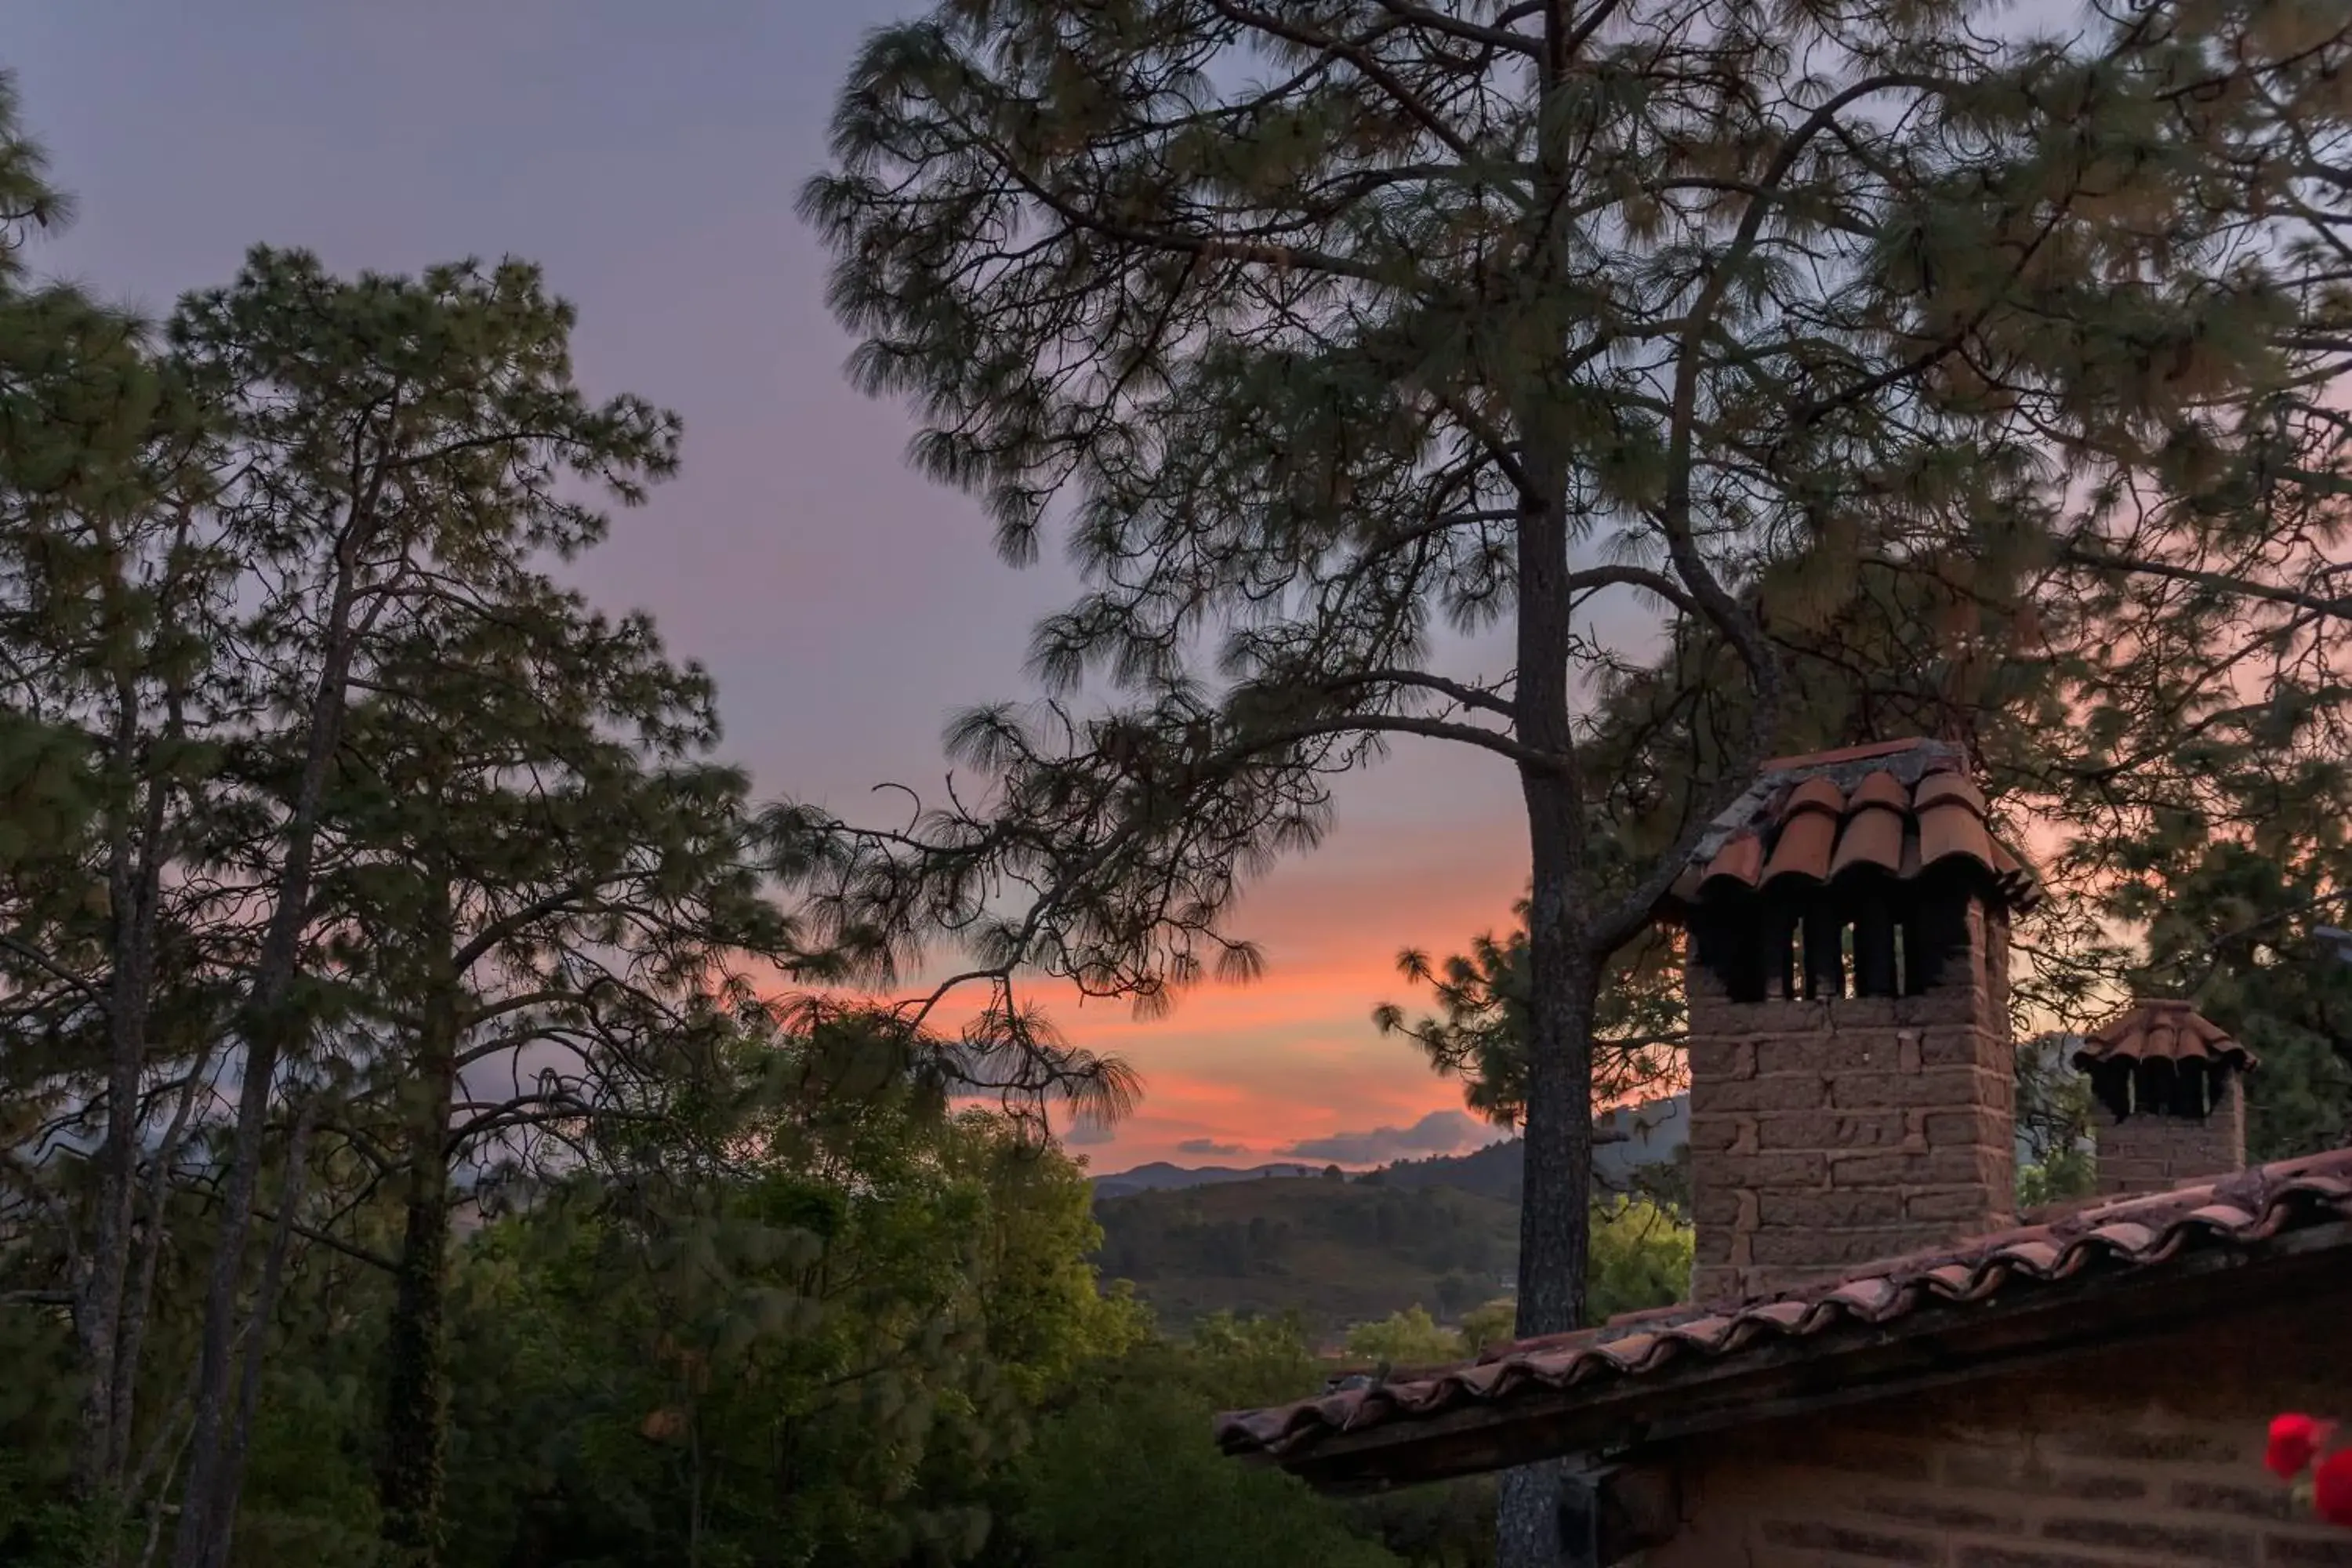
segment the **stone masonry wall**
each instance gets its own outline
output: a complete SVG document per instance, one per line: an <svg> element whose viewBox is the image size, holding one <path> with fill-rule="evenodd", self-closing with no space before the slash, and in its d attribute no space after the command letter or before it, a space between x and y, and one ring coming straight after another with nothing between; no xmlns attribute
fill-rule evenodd
<svg viewBox="0 0 2352 1568"><path fill-rule="evenodd" d="M2242 1170L2244 1164L2246 1111L2242 1082L2232 1074L2221 1104L2201 1120L2158 1115L2137 1115L2118 1122L2103 1106L2095 1110L2097 1187L2100 1194L2120 1195L2164 1190L2193 1181Z"/></svg>
<svg viewBox="0 0 2352 1568"><path fill-rule="evenodd" d="M1706 1302L1759 1294L1845 1273L1854 1266L2003 1227L2014 1222L2014 1056L2006 1014L2006 927L1977 904L1969 911L1969 952L1948 963L1943 984L1919 996L1731 1003L1709 973L1694 964L1687 974L1690 1006L1690 1139L1696 1238L1693 1299Z"/></svg>
<svg viewBox="0 0 2352 1568"><path fill-rule="evenodd" d="M2267 1420L2280 1410L2352 1411L2352 1367L2340 1348L2352 1299L2341 1289L2320 1300L2273 1306L2223 1326L2206 1322L2169 1340L1930 1393L1777 1422L1686 1444L1678 1451L1683 1527L1672 1542L1643 1555L1643 1568L1823 1568L1907 1563L1928 1568L2169 1568L2218 1564L2352 1568L2352 1532L2317 1524L2260 1466Z"/></svg>

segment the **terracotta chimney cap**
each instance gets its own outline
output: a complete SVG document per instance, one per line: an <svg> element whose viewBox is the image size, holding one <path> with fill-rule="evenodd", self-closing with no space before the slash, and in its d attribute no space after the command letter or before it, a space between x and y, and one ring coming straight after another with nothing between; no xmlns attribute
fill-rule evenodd
<svg viewBox="0 0 2352 1568"><path fill-rule="evenodd" d="M1817 885L1864 874L1908 879L1948 861L1975 868L2012 910L2029 909L2040 897L2039 882L2029 866L1991 835L1986 821L1987 802L1969 776L1967 754L1951 742L1914 739L1773 759L1700 839L1685 869L1667 894L1667 903L1688 908L1718 894L1746 892L1784 879Z"/></svg>
<svg viewBox="0 0 2352 1568"><path fill-rule="evenodd" d="M2115 1062L2200 1061L2246 1071L2259 1065L2259 1058L2223 1029L2200 1014L2190 1001L2169 998L2142 998L2089 1034L2072 1059L2078 1070Z"/></svg>

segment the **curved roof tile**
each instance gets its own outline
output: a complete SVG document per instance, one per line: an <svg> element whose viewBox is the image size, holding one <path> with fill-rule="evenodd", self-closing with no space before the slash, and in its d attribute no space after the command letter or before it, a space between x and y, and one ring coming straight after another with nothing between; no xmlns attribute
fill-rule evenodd
<svg viewBox="0 0 2352 1568"><path fill-rule="evenodd" d="M1969 780L1955 771L1930 772L1919 781L1913 796L1914 805L1921 811L1948 802L1959 804L1980 821L1988 815L1989 806L1981 791Z"/></svg>
<svg viewBox="0 0 2352 1568"><path fill-rule="evenodd" d="M1965 773L1958 752L1938 742L1914 740L1777 759L1723 820L1668 896L1685 904L1787 878L1821 884L1851 874L1910 878L1949 861L1975 866L2011 910L2028 909L2038 898L2040 887L2031 868L1988 830L1986 797Z"/></svg>
<svg viewBox="0 0 2352 1568"><path fill-rule="evenodd" d="M1764 869L1763 880L1767 882L1791 876L1815 881L1827 880L1841 828L1842 810L1823 807L1817 800L1801 805L1792 801L1780 818L1775 841Z"/></svg>
<svg viewBox="0 0 2352 1568"><path fill-rule="evenodd" d="M1917 808L1920 860L1923 867L1930 867L1955 856L1966 857L1990 871L1994 868L1993 846L1981 816L1959 800L1948 798Z"/></svg>
<svg viewBox="0 0 2352 1568"><path fill-rule="evenodd" d="M1909 803L1900 784L1887 773L1874 773L1853 794L1852 814L1846 819L1829 870L1832 879L1860 866L1873 867L1890 875L1902 875L1906 837L1910 829Z"/></svg>
<svg viewBox="0 0 2352 1568"><path fill-rule="evenodd" d="M1751 830L1734 836L1708 862L1703 873L1703 881L1712 882L1719 879L1727 879L1751 888L1761 879L1764 859L1764 848L1761 837Z"/></svg>

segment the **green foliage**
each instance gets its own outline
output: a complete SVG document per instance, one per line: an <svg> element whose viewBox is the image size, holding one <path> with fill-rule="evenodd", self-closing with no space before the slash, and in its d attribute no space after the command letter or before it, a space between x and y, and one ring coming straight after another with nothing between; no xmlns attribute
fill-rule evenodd
<svg viewBox="0 0 2352 1568"><path fill-rule="evenodd" d="M1481 1305L1462 1316L1461 1332L1464 1351L1472 1356L1478 1355L1492 1348L1507 1342L1516 1337L1516 1307L1508 1299L1499 1299Z"/></svg>
<svg viewBox="0 0 2352 1568"><path fill-rule="evenodd" d="M1518 927L1501 938L1481 931L1465 952L1437 962L1415 949L1399 954L1398 969L1409 982L1430 987L1439 1012L1413 1021L1398 1004L1383 1003L1374 1009L1374 1023L1385 1033L1403 1035L1424 1050L1434 1071L1459 1080L1469 1110L1500 1126L1518 1126L1526 1111L1529 985L1526 900L1517 904ZM1627 949L1601 989L1593 1027L1592 1101L1597 1106L1615 1104L1671 1084L1679 1074L1685 1029L1678 952L1663 931Z"/></svg>
<svg viewBox="0 0 2352 1568"><path fill-rule="evenodd" d="M2092 1195L2096 1190L2095 1162L2087 1152L2069 1150L2041 1163L2020 1164L2016 1173L2016 1201L2021 1209L2069 1202Z"/></svg>
<svg viewBox="0 0 2352 1568"><path fill-rule="evenodd" d="M845 1563L969 1560L989 1539L993 1473L1023 1447L1034 1406L1087 1363L1122 1352L1143 1331L1132 1306L1098 1293L1085 1258L1097 1240L1083 1172L996 1116L948 1113L909 1079L866 1094L846 1091L808 1045L771 1038L744 1064L755 1073L727 1142L753 1141L721 1176L615 1172L608 1181L568 1186L525 1217L493 1227L469 1250L460 1271L451 1342L459 1349L449 1562L494 1564L530 1546L580 1560L665 1561L696 1552L706 1563Z"/></svg>
<svg viewBox="0 0 2352 1568"><path fill-rule="evenodd" d="M2352 1144L2352 965L2314 928L2344 921L2352 899L2352 746L2336 755L2306 754L2292 768L2242 752L2210 758L2211 777L2199 807L2166 815L2137 846L2137 874L2113 899L2117 910L2147 921L2147 956L2133 978L2161 994L2185 994L2253 1050L2262 1064L2246 1080L2249 1155L2272 1160Z"/></svg>
<svg viewBox="0 0 2352 1568"><path fill-rule="evenodd" d="M1592 1319L1598 1322L1616 1314L1670 1305L1688 1299L1694 1258L1692 1227L1687 1222L1647 1198L1627 1197L1595 1205L1589 1290Z"/></svg>
<svg viewBox="0 0 2352 1568"><path fill-rule="evenodd" d="M1402 1364L1451 1361L1511 1331L1512 1309L1491 1301L1496 1286L1507 1283L1517 1240L1517 1202L1450 1188L1275 1178L1124 1195L1098 1201L1105 1275L1130 1281L1163 1321L1181 1326L1219 1312L1298 1313L1300 1321L1328 1334L1346 1331L1350 1342L1393 1328L1409 1351L1367 1346L1361 1354ZM1591 1273L1593 1312L1606 1314L1670 1304L1686 1296L1692 1258L1689 1225L1671 1205L1645 1194L1615 1197L1594 1207ZM1417 1331L1434 1311L1465 1326L1483 1324L1472 1343L1442 1330L1443 1343Z"/></svg>
<svg viewBox="0 0 2352 1568"><path fill-rule="evenodd" d="M941 3L869 38L836 100L833 163L803 196L834 252L833 297L864 385L919 410L918 463L985 502L1008 561L1034 561L1057 524L1085 586L1033 639L1048 703L976 711L950 737L965 778L914 839L873 834L839 883L842 926L919 944L943 907L1000 996L1026 966L1154 1005L1206 974L1255 970L1230 921L1246 880L1329 831L1336 778L1412 735L1517 773L1533 872L1523 960L1492 942L1438 979L1441 1013L1413 1033L1486 1115L1520 1118L1531 1152L1521 1302L1532 1326L1564 1330L1583 1317L1590 1172L1574 1152L1640 989L1617 977L1703 826L1773 753L1916 731L1982 740L2002 793L2060 818L2069 891L2028 935L2020 1004L2083 1009L2126 967L2082 951L2162 823L2194 814L2201 847L2261 837L2256 776L2347 755L2340 565L2347 427L2332 393L2347 364L2341 18L2267 0L2126 6L2073 24L2008 25L1992 4L1329 5ZM2211 738L2248 763L2210 816L2191 755ZM2300 1091L2265 1123L2319 1136L2329 1121Z"/></svg>
<svg viewBox="0 0 2352 1568"><path fill-rule="evenodd" d="M97 1521L70 1497L68 1459L74 1392L68 1329L60 1313L0 1310L0 1363L9 1366L13 1374L0 1384L0 1561L37 1568L66 1568L80 1560Z"/></svg>
<svg viewBox="0 0 2352 1568"><path fill-rule="evenodd" d="M1438 1015L1410 1030L1480 1108L1555 1156L1590 1109L1670 1067L1672 947L1639 937L1683 844L1766 747L1923 729L1978 738L2000 791L2060 828L2049 911L2026 931L2021 1001L2073 1018L2122 985L2189 994L2256 1048L2255 1152L2288 1153L2352 1135L2351 973L2317 933L2352 895L2352 682L2341 640L2346 425L2323 400L2345 362L2343 25L2323 10L2223 0L2074 43L2011 44L1968 25L1976 8L1864 4L1830 15L1633 0L1558 54L1528 6L1247 7L992 0L878 33L840 100L834 168L809 189L867 384L916 396L929 468L984 495L1014 558L1066 515L1085 595L1039 629L1036 666L1063 703L960 721L952 749L982 779L904 834L829 836L816 813L752 810L740 775L714 763L716 694L638 618L597 616L558 577L677 461L674 416L576 384L570 310L525 261L339 278L307 253L264 248L152 331L32 271L33 243L68 210L0 78L0 1558L112 1568L170 1543L177 1568L245 1564L686 1561L697 1564L1452 1563L1478 1553L1476 1487L1338 1510L1209 1449L1206 1412L1313 1392L1305 1320L1234 1320L1216 1307L1301 1304L1388 1359L1471 1349L1507 1331L1486 1291L1517 1266L1531 1327L1671 1300L1688 1275L1689 1234L1648 1197L1587 1209L1574 1161L1537 1161L1528 1258L1511 1204L1401 1183L1271 1182L1092 1212L1083 1174L1034 1135L1043 1097L1115 1115L1133 1093L1123 1068L1063 1043L1015 992L1024 968L1156 1006L1196 979L1257 970L1225 922L1247 878L1328 829L1333 781L1402 735L1450 741L1519 773L1537 855L1523 930L1432 967ZM992 994L960 1040L860 1010L755 1006L741 958L880 976L945 928L971 942ZM1097 1245L1194 1334L1171 1342L1087 1262ZM1510 622L1508 673L1456 677L1448 639ZM773 879L815 872L824 953L800 949ZM2053 1194L2082 1178L2059 1136L2034 1179ZM2080 1107L2058 1081L2032 1113L2063 1131ZM452 1210L487 1222L451 1258Z"/></svg>
<svg viewBox="0 0 2352 1568"><path fill-rule="evenodd" d="M1214 1318L1204 1321L1189 1342L1156 1342L1099 1370L1091 1383L1041 1424L1036 1441L1015 1467L1013 1489L1021 1500L1008 1521L1013 1551L1001 1561L1043 1563L1064 1568L1223 1568L1234 1563L1297 1563L1318 1568L1377 1568L1396 1559L1349 1528L1346 1514L1279 1473L1234 1464L1218 1454L1209 1436L1213 1411L1294 1397L1316 1388L1321 1374L1296 1320Z"/></svg>
<svg viewBox="0 0 2352 1568"><path fill-rule="evenodd" d="M1415 1305L1378 1321L1358 1325L1347 1335L1346 1349L1350 1357L1399 1368L1436 1365L1462 1359L1466 1348L1461 1334L1440 1327L1424 1308Z"/></svg>
<svg viewBox="0 0 2352 1568"><path fill-rule="evenodd" d="M2073 1068L2068 1057L2073 1039L2063 1035L2037 1037L2020 1045L2017 1054L2015 1122L2019 1142L2029 1156L2021 1162L2017 1173L2017 1202L2021 1209L2087 1197L2095 1191L2096 1176L2091 1144L2092 1102L2088 1080Z"/></svg>
<svg viewBox="0 0 2352 1568"><path fill-rule="evenodd" d="M1337 1511L1312 1500L1288 1477L1236 1464L1218 1454L1207 1437L1208 1405L1178 1389L1159 1390L1131 1383L1114 1394L1088 1396L1048 1423L1017 1476L1025 1504L1012 1521L1013 1530L1057 1568L1218 1568L1243 1562L1297 1563L1303 1568L1373 1568L1396 1561L1376 1544L1351 1533Z"/></svg>

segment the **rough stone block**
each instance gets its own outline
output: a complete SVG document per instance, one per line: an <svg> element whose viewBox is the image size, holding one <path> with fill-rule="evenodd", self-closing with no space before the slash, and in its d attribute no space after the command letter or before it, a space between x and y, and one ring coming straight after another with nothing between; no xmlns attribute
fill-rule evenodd
<svg viewBox="0 0 2352 1568"><path fill-rule="evenodd" d="M1687 1135L1688 1144L1694 1156L1727 1152L1737 1141L1739 1127L1730 1114L1702 1117L1694 1115Z"/></svg>
<svg viewBox="0 0 2352 1568"><path fill-rule="evenodd" d="M1744 1039L1708 1037L1696 1032L1695 1026L1694 1036L1688 1046L1688 1065L1694 1081L1727 1081L1754 1075L1753 1044Z"/></svg>
<svg viewBox="0 0 2352 1568"><path fill-rule="evenodd" d="M1759 1218L1765 1227L1790 1227L1825 1231L1834 1229L1898 1224L1907 1218L1904 1196L1894 1191L1852 1192L1768 1189L1759 1194Z"/></svg>
<svg viewBox="0 0 2352 1568"><path fill-rule="evenodd" d="M2013 1052L2004 1039L1973 1025L1948 1026L1928 1027L1920 1031L1919 1053L1922 1068L1967 1067L2013 1070Z"/></svg>
<svg viewBox="0 0 2352 1568"><path fill-rule="evenodd" d="M1956 1235L1984 1226L1991 1210L1988 1195L1981 1186L1969 1185L1957 1187L1910 1191L1901 1196L1906 1218L1915 1221L1950 1225Z"/></svg>
<svg viewBox="0 0 2352 1568"><path fill-rule="evenodd" d="M2074 1544L2144 1554L2154 1559L2216 1564L2253 1564L2260 1561L2258 1539L2249 1531L2182 1525L2126 1517L2090 1515L2055 1518L2045 1521L2041 1531L2045 1539Z"/></svg>
<svg viewBox="0 0 2352 1568"><path fill-rule="evenodd" d="M1847 1119L1827 1112L1785 1113L1759 1118L1758 1125L1759 1148L1765 1151L1813 1150L1832 1150L1846 1146L1841 1136L1842 1123Z"/></svg>
<svg viewBox="0 0 2352 1568"><path fill-rule="evenodd" d="M1693 1216L1695 1224L1701 1228L1728 1227L1735 1223L1739 1210L1738 1194L1736 1189L1718 1186L1703 1187L1695 1182L1693 1194Z"/></svg>
<svg viewBox="0 0 2352 1568"><path fill-rule="evenodd" d="M1826 1005L1832 1027L1841 1032L1862 1028L1891 1028L1896 1022L1901 999L1891 997L1847 997L1830 1000Z"/></svg>
<svg viewBox="0 0 2352 1568"><path fill-rule="evenodd" d="M1926 1026L1964 1024L1998 1016L1982 984L1973 982L1949 983L1928 992L1898 999L1895 1011L1896 1022L1908 1026Z"/></svg>
<svg viewBox="0 0 2352 1568"><path fill-rule="evenodd" d="M1972 1067L1955 1067L1916 1071L1857 1072L1840 1075L1829 1080L1830 1105L1842 1110L1888 1107L1918 1108L1982 1105L1985 1090L1979 1071Z"/></svg>
<svg viewBox="0 0 2352 1568"><path fill-rule="evenodd" d="M1943 1238L1913 1226L1894 1226L1810 1232L1762 1229L1750 1239L1752 1257L1758 1265L1777 1268L1812 1268L1839 1271L1895 1257L1935 1244Z"/></svg>
<svg viewBox="0 0 2352 1568"><path fill-rule="evenodd" d="M1759 1189L1772 1187L1787 1188L1824 1187L1830 1184L1830 1163L1826 1154L1817 1152L1764 1153L1748 1157L1742 1167L1745 1184Z"/></svg>
<svg viewBox="0 0 2352 1568"><path fill-rule="evenodd" d="M1925 1131L1929 1143L1937 1149L1974 1145L2000 1148L2013 1136L2008 1120L1989 1109L1971 1107L1965 1110L1930 1110L1924 1116Z"/></svg>
<svg viewBox="0 0 2352 1568"><path fill-rule="evenodd" d="M1781 1074L1744 1079L1709 1080L1695 1077L1690 1090L1690 1111L1694 1121L1711 1114L1741 1111L1811 1110L1828 1106L1829 1084L1822 1076L1808 1074Z"/></svg>

